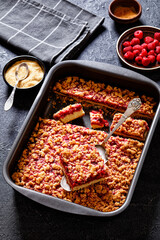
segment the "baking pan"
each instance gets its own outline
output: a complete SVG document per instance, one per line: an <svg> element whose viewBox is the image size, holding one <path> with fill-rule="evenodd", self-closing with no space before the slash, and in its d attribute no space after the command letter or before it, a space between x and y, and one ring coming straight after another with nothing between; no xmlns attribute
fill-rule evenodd
<svg viewBox="0 0 160 240"><path fill-rule="evenodd" d="M21 129L3 166L3 174L6 181L10 186L22 194L35 201L49 207L66 212L77 214L93 216L102 216L107 217L117 215L126 209L130 202L146 155L160 114L160 90L158 85L151 80L137 73L127 69L108 64L95 62L83 61L64 61L52 67L49 72L31 108ZM16 185L11 179L11 175L23 149L39 117L50 117L52 114L52 108L50 102L47 101L52 88L56 81L67 76L78 76L83 78L101 82L132 90L145 95L154 96L157 103L155 111L155 115L151 123L149 132L144 145L142 153L133 178L130 187L125 203L117 210L110 212L102 212L70 202L25 188Z"/></svg>

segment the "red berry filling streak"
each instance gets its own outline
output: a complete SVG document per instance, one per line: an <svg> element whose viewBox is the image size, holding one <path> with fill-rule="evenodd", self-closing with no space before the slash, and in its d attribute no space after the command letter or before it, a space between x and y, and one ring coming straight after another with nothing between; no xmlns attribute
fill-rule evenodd
<svg viewBox="0 0 160 240"><path fill-rule="evenodd" d="M101 128L105 126L105 127L109 127L109 125L108 121L103 118L103 112L100 108L99 111L92 110L90 113L90 117L91 125L92 128L99 128L97 127Z"/></svg>
<svg viewBox="0 0 160 240"><path fill-rule="evenodd" d="M59 113L54 114L54 118L57 120L60 120L58 119L63 118L69 114L73 114L73 113L81 110L82 108L81 104L77 103L78 104L75 104L71 106L69 106L65 108L58 112Z"/></svg>

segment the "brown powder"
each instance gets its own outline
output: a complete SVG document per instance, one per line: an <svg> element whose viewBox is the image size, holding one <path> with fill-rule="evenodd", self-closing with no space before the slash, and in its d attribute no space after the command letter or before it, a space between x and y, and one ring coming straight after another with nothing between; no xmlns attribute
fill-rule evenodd
<svg viewBox="0 0 160 240"><path fill-rule="evenodd" d="M120 18L127 19L129 19L135 17L137 14L134 8L135 7L128 7L118 6L116 9L115 7L114 14L115 15Z"/></svg>

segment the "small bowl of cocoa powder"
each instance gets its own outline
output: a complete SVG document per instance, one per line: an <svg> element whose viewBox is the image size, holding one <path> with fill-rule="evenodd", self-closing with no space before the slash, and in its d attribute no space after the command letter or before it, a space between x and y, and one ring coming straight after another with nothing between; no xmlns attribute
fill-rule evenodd
<svg viewBox="0 0 160 240"><path fill-rule="evenodd" d="M139 2L135 0L114 0L114 2L113 0L109 6L109 16L115 21L119 23L125 24L129 24L138 21L142 13L142 8Z"/></svg>

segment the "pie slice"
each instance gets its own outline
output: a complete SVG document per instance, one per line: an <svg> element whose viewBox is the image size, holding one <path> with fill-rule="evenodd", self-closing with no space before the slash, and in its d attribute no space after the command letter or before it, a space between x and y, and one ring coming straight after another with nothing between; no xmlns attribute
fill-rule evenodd
<svg viewBox="0 0 160 240"><path fill-rule="evenodd" d="M79 103L75 103L77 104L70 105L60 110L53 115L54 119L59 120L64 123L70 122L71 121L77 118L81 117L85 115L85 112L84 112L81 104Z"/></svg>
<svg viewBox="0 0 160 240"><path fill-rule="evenodd" d="M91 128L96 129L103 128L104 126L106 127L110 126L109 125L108 121L103 118L103 112L101 109L98 111L93 110L89 113L90 115Z"/></svg>
<svg viewBox="0 0 160 240"><path fill-rule="evenodd" d="M72 191L80 189L96 183L100 181L104 180L105 177L108 176L106 164L105 166L104 161L101 157L98 151L94 146L90 146L89 144L85 144L80 146L75 145L72 149L66 148L61 152L61 155L60 160L63 171L67 181Z"/></svg>
<svg viewBox="0 0 160 240"><path fill-rule="evenodd" d="M128 118L127 118L125 122L114 132L114 134L119 135L124 137L128 137L136 139L141 141L145 141L146 137L148 133L149 129L148 123L144 120L140 119L134 119L130 117ZM118 122L122 115L121 113L118 113L114 115L112 123L110 129L112 131L114 127Z"/></svg>

